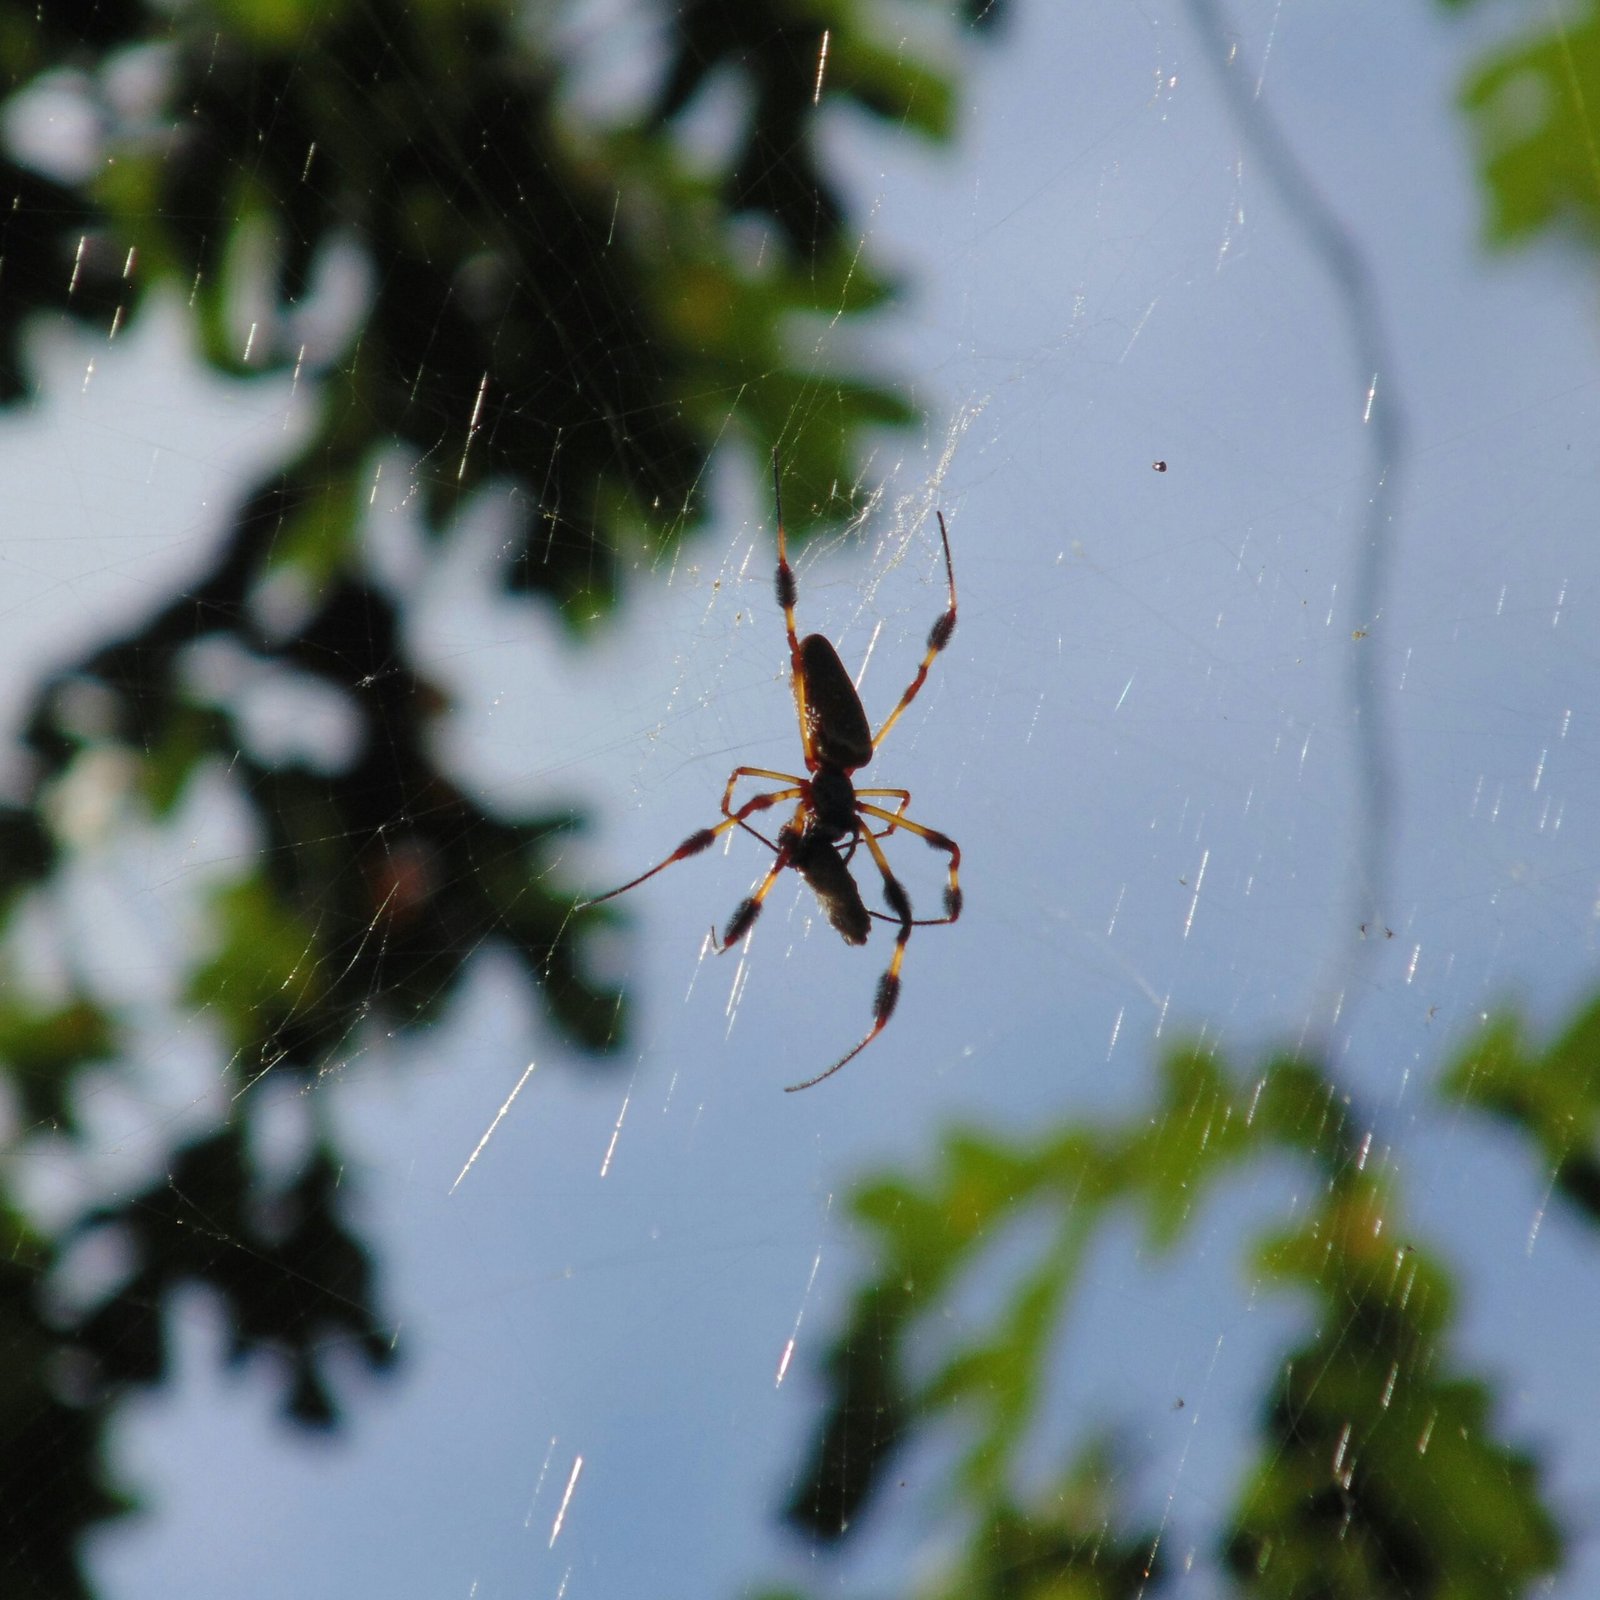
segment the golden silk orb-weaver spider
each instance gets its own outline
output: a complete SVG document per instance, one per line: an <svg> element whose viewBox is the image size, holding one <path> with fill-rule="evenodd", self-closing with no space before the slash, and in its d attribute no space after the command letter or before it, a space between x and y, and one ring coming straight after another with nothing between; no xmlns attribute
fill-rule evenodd
<svg viewBox="0 0 1600 1600"><path fill-rule="evenodd" d="M661 863L589 904L616 898L679 861L703 852L719 837L738 826L775 852L766 875L730 918L717 949L723 953L751 930L771 889L785 869L793 868L813 891L832 926L852 946L866 942L872 918L897 924L894 951L875 994L872 1026L860 1042L819 1075L787 1087L787 1093L809 1088L834 1074L865 1049L887 1024L898 1001L904 952L913 927L954 923L961 913L960 847L946 835L909 819L910 791L896 788L856 788L852 776L872 760L882 742L922 688L935 657L948 645L957 621L957 597L949 543L942 512L938 515L948 586L948 607L932 627L918 672L874 735L858 694L831 642L821 634L796 636L797 583L787 557L778 462L774 454L773 477L777 530L776 597L785 617L792 684L806 776L741 765L731 773L721 798L722 821L689 836ZM880 841L899 831L916 835L948 857L943 917L915 919L908 894L892 870ZM868 910L848 864L863 843L881 875L884 899L893 915ZM751 816L792 801L794 809L772 842L749 823ZM771 780L785 786L756 795L735 809L731 803L737 784L744 778ZM873 801L897 800L893 811Z"/></svg>

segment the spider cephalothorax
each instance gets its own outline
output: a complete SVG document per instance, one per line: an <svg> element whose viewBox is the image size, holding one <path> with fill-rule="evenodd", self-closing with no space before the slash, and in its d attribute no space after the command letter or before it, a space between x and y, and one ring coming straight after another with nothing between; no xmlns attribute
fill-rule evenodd
<svg viewBox="0 0 1600 1600"><path fill-rule="evenodd" d="M741 827L774 851L774 860L762 881L733 913L718 948L724 950L748 934L783 870L794 868L814 892L831 925L852 946L866 942L873 918L897 923L894 954L877 987L872 1028L861 1041L822 1074L789 1087L791 1092L822 1081L859 1054L886 1025L897 1001L904 950L913 927L955 922L961 912L960 849L953 840L908 818L909 790L855 787L852 775L870 762L884 738L921 689L933 661L949 641L956 623L957 601L948 537L942 514L938 515L950 602L932 628L918 672L876 734L872 733L859 697L832 643L819 633L798 638L795 623L797 584L787 558L777 460L773 459L778 549L776 595L784 613L791 660L791 681L800 728L805 776L741 765L731 773L722 798L723 821L690 835L666 860L592 903L616 897L676 862L703 851L730 828ZM943 917L915 920L908 894L891 870L880 841L899 830L914 834L948 857ZM868 910L849 867L858 844L864 844L879 871L890 916ZM755 828L748 818L791 801L795 808L773 842ZM734 810L731 801L736 784L745 777L777 781L786 787L758 794ZM893 811L870 802L883 799L899 801Z"/></svg>

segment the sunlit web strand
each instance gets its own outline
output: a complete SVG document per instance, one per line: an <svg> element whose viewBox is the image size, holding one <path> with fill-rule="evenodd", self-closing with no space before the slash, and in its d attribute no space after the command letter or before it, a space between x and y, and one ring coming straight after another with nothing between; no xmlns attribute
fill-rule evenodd
<svg viewBox="0 0 1600 1600"><path fill-rule="evenodd" d="M506 1099L493 1118L450 1187L449 1193L453 1194L477 1160L535 1069L538 1062L530 1061Z"/></svg>

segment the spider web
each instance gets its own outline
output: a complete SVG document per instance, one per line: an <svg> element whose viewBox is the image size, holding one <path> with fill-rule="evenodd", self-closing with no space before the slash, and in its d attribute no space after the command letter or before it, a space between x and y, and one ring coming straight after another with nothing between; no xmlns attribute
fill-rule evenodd
<svg viewBox="0 0 1600 1600"><path fill-rule="evenodd" d="M106 1596L191 1593L736 1594L761 1581L838 1594L898 1592L942 1569L970 1532L949 1505L963 1428L948 1420L898 1458L862 1535L842 1551L777 1526L824 1397L820 1361L871 1255L845 1201L865 1173L923 1170L953 1124L1018 1138L1067 1118L1137 1118L1159 1053L1185 1034L1240 1060L1277 1044L1319 1046L1373 1120L1372 1160L1404 1190L1408 1227L1463 1275L1454 1357L1506 1382L1496 1431L1542 1452L1551 1503L1580 1528L1600 1487L1584 1421L1600 1404L1581 1331L1596 1315L1593 1244L1552 1199L1553 1180L1474 1123L1427 1110L1444 1056L1507 999L1548 1032L1593 983L1596 849L1590 731L1594 379L1589 286L1559 257L1486 262L1453 89L1486 37L1417 5L1342 12L1148 2L1018 7L991 53L971 59L961 141L945 159L842 122L830 133L874 252L902 266L915 293L871 333L871 351L913 375L924 436L886 436L867 465L865 515L799 554L799 625L835 640L876 727L911 676L944 598L935 509L947 515L962 609L953 641L862 781L910 788L912 816L961 842L966 909L959 924L912 935L898 1012L880 1039L826 1088L783 1096L862 1036L891 938L880 924L863 952L841 946L802 884L781 882L748 944L718 956L707 942L771 859L741 833L632 893L606 957L638 1003L618 1073L580 1075L506 956L486 947L427 1039L355 1037L324 1093L407 1360L333 1447L290 1438L222 1358L222 1328L200 1295L183 1312L177 1386L131 1409L114 1446L154 1511L99 1536L91 1567ZM442 548L421 538L408 464L390 461L372 484L371 562L423 594L407 624L453 708L441 729L451 769L503 812L587 804L594 822L561 861L593 889L633 877L710 822L734 765L793 769L798 756L765 480L732 451L714 463L707 530L658 565L632 560L615 624L577 647L550 608L502 592L507 508L483 495ZM303 426L301 392L205 378L174 311L107 345L63 333L40 340L46 405L7 427L13 722L32 677L182 580L222 504ZM1187 1250L1169 1258L1121 1221L1089 1249L1020 1461L1043 1482L1069 1439L1116 1434L1115 1487L1130 1525L1153 1527L1176 1590L1229 1593L1213 1548L1247 1464L1265 1373L1307 1314L1239 1255L1239 1237L1306 1214L1316 1186L1283 1162L1197 1203ZM144 1182L173 1122L218 1114L217 1041L179 1006L175 973L205 935L204 898L252 842L219 784L161 829L123 829L91 803L115 783L66 796L89 861L65 918L39 935L36 965L80 963L105 993L146 1008L138 1082L100 1084L89 1109L93 1163L30 1152L32 1203L47 1217ZM1263 142L1279 136L1339 223L1383 314L1386 371L1370 373L1337 260L1276 182ZM338 711L213 661L265 746L336 747ZM649 44L618 7L586 17L592 100L638 95ZM950 1295L948 1327L981 1329L1038 1241L1029 1216ZM922 914L939 902L942 859L905 838L888 845ZM1408 422L1375 528L1371 403ZM1552 1593L1594 1590L1593 1542L1577 1541ZM286 1153L300 1093L267 1073L251 1092L283 1095ZM1374 751L1397 784L1388 815L1370 805ZM1381 544L1380 583L1362 598L1363 540ZM845 335L808 332L820 371ZM714 95L690 133L716 145Z"/></svg>

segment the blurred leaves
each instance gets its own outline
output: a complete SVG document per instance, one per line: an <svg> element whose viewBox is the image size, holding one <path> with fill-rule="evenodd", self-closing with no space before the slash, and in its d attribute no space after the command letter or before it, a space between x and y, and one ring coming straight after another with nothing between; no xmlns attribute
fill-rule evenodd
<svg viewBox="0 0 1600 1600"><path fill-rule="evenodd" d="M230 1361L266 1354L278 1363L285 1412L300 1422L328 1427L337 1419L336 1380L352 1350L368 1368L385 1368L395 1357L393 1338L371 1315L373 1267L365 1249L344 1224L339 1198L341 1162L327 1147L316 1149L288 1182L270 1183L258 1175L240 1130L229 1128L182 1151L166 1178L126 1203L95 1211L75 1230L78 1238L109 1231L133 1266L114 1293L71 1324L71 1348L90 1359L90 1380L111 1394L128 1385L156 1383L167 1375L169 1310L179 1289L203 1285L212 1291L226 1319Z"/></svg>
<svg viewBox="0 0 1600 1600"><path fill-rule="evenodd" d="M0 155L0 193L8 202L0 211L0 258L5 261L7 293L0 295L0 403L14 403L28 394L30 387L22 356L22 336L27 323L42 311L74 314L87 321L103 320L104 308L77 294L74 278L62 253L70 236L87 238L95 210L86 198Z"/></svg>
<svg viewBox="0 0 1600 1600"><path fill-rule="evenodd" d="M1267 1280L1303 1291L1314 1307L1312 1336L1284 1357L1261 1433L1262 1452L1235 1515L1227 1551L1229 1566L1245 1592L1285 1600L1314 1595L1339 1600L1443 1596L1490 1600L1529 1592L1561 1563L1564 1542L1543 1499L1534 1459L1495 1437L1492 1392L1486 1383L1460 1376L1449 1360L1450 1295L1447 1274L1397 1229L1397 1207L1382 1185L1352 1167L1337 1180L1320 1210L1265 1244L1260 1258Z"/></svg>
<svg viewBox="0 0 1600 1600"><path fill-rule="evenodd" d="M1529 1041L1521 1024L1513 1015L1493 1018L1448 1068L1444 1081L1445 1093L1464 1105L1486 1112L1528 1138L1559 1192L1591 1222L1600 1222L1600 1002L1597 998L1543 1049Z"/></svg>
<svg viewBox="0 0 1600 1600"><path fill-rule="evenodd" d="M48 1317L40 1290L52 1260L54 1243L33 1230L19 1213L0 1209L0 1348L5 1354L5 1375L0 1384L0 1505L0 1568L9 1595L50 1597L54 1600L88 1600L90 1591L78 1568L77 1550L85 1535L99 1523L132 1510L132 1501L112 1480L98 1445L109 1418L110 1396L77 1381L71 1361L64 1361L61 1329Z"/></svg>
<svg viewBox="0 0 1600 1600"><path fill-rule="evenodd" d="M320 1147L288 1178L273 1182L259 1176L240 1129L227 1129L182 1151L165 1179L115 1205L96 1209L59 1238L36 1232L13 1210L0 1211L0 1347L6 1356L0 1395L0 1570L6 1595L86 1600L91 1592L78 1566L78 1547L94 1525L135 1507L103 1463L101 1441L118 1402L131 1388L159 1382L170 1373L176 1302L181 1291L204 1287L223 1317L232 1362L255 1358L277 1381L285 1414L304 1424L327 1427L337 1418L339 1389L352 1387L358 1366L379 1371L394 1362L393 1334L372 1320L373 1268L367 1250L345 1224L340 1187L341 1165L332 1151ZM94 1248L126 1264L112 1291L86 1299L75 1253Z"/></svg>
<svg viewBox="0 0 1600 1600"><path fill-rule="evenodd" d="M170 821L201 780L225 775L258 837L205 907L211 928L183 994L216 1032L231 1119L166 1151L161 1173L47 1235L0 1194L4 1581L7 1592L86 1595L75 1552L85 1531L131 1504L100 1462L101 1437L121 1397L170 1373L173 1302L198 1287L221 1316L231 1359L269 1373L287 1417L332 1426L354 1376L394 1361L374 1260L348 1215L342 1163L306 1093L300 1155L268 1176L257 1157L252 1086L264 1073L308 1091L368 1037L437 1017L472 957L491 941L512 952L566 1038L601 1051L625 1030L624 998L596 975L560 845L582 816L561 806L507 819L457 783L437 755L446 699L413 657L408 602L368 571L361 520L381 453L404 459L427 534L447 542L470 499L492 489L510 510L505 584L548 605L575 635L606 617L628 568L664 558L699 525L713 444L732 437L760 462L781 442L795 531L855 514L872 431L914 418L892 377L839 362L827 330L881 308L896 285L869 252L818 134L840 112L896 135L948 138L960 96L944 58L881 0L698 0L659 8L664 51L655 88L632 115L588 111L542 22L505 3L71 0L0 4L0 69L11 92L68 73L100 115L106 146L81 183L0 156L0 399L25 396L28 324L50 314L110 333L161 290L189 305L208 360L239 378L294 370L316 401L311 436L235 506L207 567L146 617L41 688L28 721L29 789L0 812L0 905L10 915L55 893L77 847L44 805L90 753L116 751L141 818ZM825 1359L825 1413L787 1512L795 1527L837 1540L868 1518L896 1462L932 1436L955 1443L942 1510L962 1544L916 1591L932 1600L1108 1600L1178 1587L1160 1532L1130 1509L1137 1465L1116 1438L1041 1439L1042 1400L1084 1313L1077 1299L1092 1253L1131 1221L1154 1259L1192 1248L1206 1207L1266 1162L1299 1174L1306 1204L1237 1248L1240 1271L1304 1312L1262 1398L1250 1464L1227 1495L1217 1580L1275 1600L1475 1600L1529 1593L1564 1555L1534 1457L1501 1437L1493 1388L1455 1355L1451 1277L1407 1228L1393 1180L1366 1156L1371 1125L1317 1062L1275 1056L1249 1069L1189 1047L1167 1053L1149 1106L1123 1122L1005 1137L960 1131L920 1175L888 1174L858 1188L853 1215L875 1258ZM1600 3L1588 0L1482 66L1464 93L1500 242L1566 223L1592 244L1600 215L1588 106L1600 104ZM1600 1003L1542 1047L1509 1018L1489 1022L1444 1074L1446 1095L1515 1129L1582 1218L1600 1221ZM83 1075L125 1063L124 1019L84 986L36 995L10 974L0 996L0 1052L18 1136L73 1139ZM356 731L339 761L273 761L251 747L229 698L195 688L195 647L223 642L269 669L306 678L350 711ZM365 298L337 338L309 316L340 253L359 258ZM110 89L111 73L139 48L156 67L152 104L131 115ZM714 154L684 131L711 96L733 90ZM108 1286L88 1295L75 1263L93 1251L120 1264ZM998 5L921 0L926 14L992 23Z"/></svg>
<svg viewBox="0 0 1600 1600"><path fill-rule="evenodd" d="M1124 1600L1160 1592L1166 1573L1158 1528L1126 1529L1121 1524L1122 1508L1115 1503L1114 1490L1121 1468L1109 1446L1093 1442L1080 1458L1025 1504L1001 1498L988 1507L956 1569L937 1578L926 1590L928 1600Z"/></svg>
<svg viewBox="0 0 1600 1600"><path fill-rule="evenodd" d="M111 1054L113 1033L109 1020L100 1008L81 998L53 1006L29 996L23 987L13 982L0 991L0 1040L4 1040L4 1071L18 1100L19 1113L29 1124L70 1132L78 1127L69 1092L79 1071Z"/></svg>
<svg viewBox="0 0 1600 1600"><path fill-rule="evenodd" d="M964 1533L957 1566L917 1594L1061 1597L1151 1594L1163 1588L1157 1531L1110 1534L1134 1524L1117 1486L1134 1477L1103 1439L1040 1439L1041 1400L1072 1343L1073 1303L1092 1250L1133 1216L1155 1257L1182 1250L1226 1184L1269 1166L1300 1172L1294 1221L1239 1240L1242 1275L1299 1300L1310 1331L1283 1351L1262 1404L1254 1455L1224 1526L1218 1558L1237 1592L1284 1600L1481 1600L1529 1593L1561 1564L1564 1546L1531 1455L1498 1437L1492 1387L1462 1370L1453 1354L1450 1276L1408 1232L1394 1183L1370 1151L1372 1126L1314 1063L1281 1055L1248 1072L1192 1047L1165 1056L1154 1102L1118 1125L1065 1128L1022 1139L954 1133L926 1176L890 1175L861 1184L851 1205L874 1262L823 1362L827 1410L786 1511L790 1522L812 1536L836 1539L856 1529L902 1455L918 1442L959 1440L942 1503ZM1546 1079L1582 1053L1597 1023L1589 1014L1532 1073ZM1478 1046L1460 1070L1483 1091L1492 1081ZM1039 1481L1040 1456L1074 1462L1065 1481ZM983 1284L981 1313L970 1311L971 1283Z"/></svg>
<svg viewBox="0 0 1600 1600"><path fill-rule="evenodd" d="M199 1286L225 1316L234 1354L276 1363L290 1417L327 1426L341 1410L327 1351L349 1346L374 1369L390 1361L373 1260L343 1211L339 1163L310 1091L366 1042L425 1024L447 1007L468 964L490 945L510 952L565 1038L598 1054L625 1036L624 996L597 974L591 937L607 915L583 910L562 849L582 812L547 802L508 816L458 781L441 758L448 699L416 660L410 591L373 573L364 523L379 469L401 473L423 535L445 545L467 509L492 496L505 526L503 583L561 619L574 641L608 616L627 570L664 561L701 524L713 447L737 440L762 467L781 442L794 534L853 517L869 494L860 473L877 431L915 418L892 375L849 366L849 330L892 293L818 135L822 119L866 112L888 137L947 138L958 96L949 65L958 21L993 21L993 6L933 0L914 43L890 0L753 0L748 4L655 4L657 83L631 106L599 109L581 61L581 7L524 7L507 0L216 0L176 7L159 0L0 0L0 72L21 128L32 93L76 96L98 143L86 159L36 171L17 148L0 155L0 401L27 395L30 325L63 315L112 340L157 297L186 308L207 361L236 380L293 372L310 424L291 454L240 495L197 572L130 626L39 686L26 719L27 770L0 813L0 912L49 927L69 880L130 829L172 829L200 793L226 792L253 838L198 909L202 939L176 990L218 1048L218 1126L171 1135L152 1181L46 1238L16 1220L0 1312L10 1476L0 1476L0 1528L29 1527L26 1556L0 1558L5 1592L83 1593L73 1548L83 1529L124 1505L95 1462L101 1431L123 1393L164 1379L173 1297ZM0 1176L2 1208L28 1144L72 1149L85 1074L124 1072L134 1054L131 1023L67 954L37 996L12 962L0 996L0 1051L14 1132ZM254 747L239 703L202 668L223 658L296 685L346 714L351 735L338 755L270 755ZM301 1112L299 1165L275 1184L258 1172L258 1083L269 1074ZM72 1262L93 1247L118 1253L127 1271L90 1307L71 1299ZM730 87L741 110L718 147L702 109ZM52 1491L29 1464L57 1458Z"/></svg>
<svg viewBox="0 0 1600 1600"><path fill-rule="evenodd" d="M1277 1355L1258 1416L1254 1453L1224 1514L1206 1590L1282 1600L1500 1600L1546 1592L1567 1551L1537 1458L1502 1435L1495 1385L1465 1370L1455 1352L1453 1278L1408 1227L1386 1158L1372 1154L1374 1126L1318 1062L1286 1056L1232 1069L1212 1051L1178 1047L1162 1059L1153 1103L1118 1126L1063 1126L1018 1139L954 1131L922 1175L882 1175L858 1186L851 1210L873 1259L823 1360L824 1414L785 1514L808 1537L838 1540L859 1531L903 1458L950 1463L936 1499L943 1565L907 1592L919 1596L1104 1597L1176 1591L1158 1530L1133 1531L1134 1472L1104 1438L1040 1438L1046 1390L1074 1348L1074 1300L1094 1250L1134 1219L1153 1258L1194 1245L1197 1220L1227 1186L1268 1165L1295 1172L1297 1200L1290 1222L1237 1233L1237 1260L1247 1282L1293 1300L1304 1330ZM1600 0L1535 12L1531 30L1476 68L1464 91L1495 243L1509 246L1561 227L1592 252L1600 242L1600 170L1593 108L1600 105ZM1546 1044L1512 1014L1488 1018L1437 1078L1443 1110L1476 1109L1516 1134L1536 1170L1590 1227L1600 1222L1600 997L1591 998ZM1040 1460L1073 1462L1064 1481L1039 1468Z"/></svg>
<svg viewBox="0 0 1600 1600"><path fill-rule="evenodd" d="M932 66L908 58L899 26L878 28L875 9L808 3L803 0L691 0L682 7L669 67L652 112L658 123L679 114L717 74L731 74L747 81L750 107L736 136L736 153L721 184L722 201L732 209L770 214L796 253L826 255L847 247L843 202L823 171L813 136L816 108L821 101L849 103L879 119L935 138L949 136L952 120L952 84Z"/></svg>
<svg viewBox="0 0 1600 1600"><path fill-rule="evenodd" d="M1488 205L1486 228L1491 241L1502 246L1524 243L1537 233L1563 226L1579 236L1588 251L1600 244L1600 168L1595 108L1600 105L1600 0L1580 0L1575 4L1535 11L1533 30L1485 60L1471 73L1462 92ZM1463 9L1472 0L1441 0L1448 6Z"/></svg>

